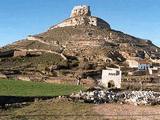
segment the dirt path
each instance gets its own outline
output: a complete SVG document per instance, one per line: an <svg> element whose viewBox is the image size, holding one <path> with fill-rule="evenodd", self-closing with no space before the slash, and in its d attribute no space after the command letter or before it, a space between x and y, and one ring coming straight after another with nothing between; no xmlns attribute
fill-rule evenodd
<svg viewBox="0 0 160 120"><path fill-rule="evenodd" d="M104 104L100 105L97 105L94 109L97 113L102 115L103 116L105 117L103 118L110 119L117 119L134 120L160 120L160 105L158 106L138 106L123 104L124 105L116 104Z"/></svg>

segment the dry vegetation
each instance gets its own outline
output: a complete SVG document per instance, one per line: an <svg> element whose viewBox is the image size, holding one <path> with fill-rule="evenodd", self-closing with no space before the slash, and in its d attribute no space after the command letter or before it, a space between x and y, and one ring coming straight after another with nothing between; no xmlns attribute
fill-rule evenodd
<svg viewBox="0 0 160 120"><path fill-rule="evenodd" d="M111 119L124 120L159 120L160 112L160 108L159 104L158 106L139 106L123 104L124 105L116 104L101 104L103 105L99 105L95 107L95 111L99 114L103 116L103 114L105 119L109 119L113 120Z"/></svg>
<svg viewBox="0 0 160 120"><path fill-rule="evenodd" d="M1 115L4 114L9 114L9 116L0 116L0 120L18 120L16 119L25 120L63 120L98 120L102 120L102 117L95 113L92 108L96 105L77 103L76 103L63 99L65 100L54 100L42 101L36 102L28 106L21 108L15 109L11 109L7 111L3 112L0 113Z"/></svg>
<svg viewBox="0 0 160 120"><path fill-rule="evenodd" d="M159 120L160 110L160 106L138 106L123 104L125 105L113 104L105 104L99 105L80 103L75 103L64 99L58 100L60 99L50 99L52 100L42 101L38 101L31 104L22 108L14 108L9 109L6 111L1 111L0 114L0 120L27 120L53 120ZM7 116L2 116L2 115L6 115Z"/></svg>

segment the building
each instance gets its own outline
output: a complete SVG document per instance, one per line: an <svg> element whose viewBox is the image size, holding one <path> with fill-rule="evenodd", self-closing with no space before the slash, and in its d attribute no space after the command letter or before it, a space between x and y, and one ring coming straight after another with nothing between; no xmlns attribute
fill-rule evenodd
<svg viewBox="0 0 160 120"><path fill-rule="evenodd" d="M152 67L154 68L149 68L148 70L150 75L158 73L158 69L159 71L158 67Z"/></svg>
<svg viewBox="0 0 160 120"><path fill-rule="evenodd" d="M160 76L160 64L159 63L157 64L158 63L153 63L152 65L148 70L150 75Z"/></svg>
<svg viewBox="0 0 160 120"><path fill-rule="evenodd" d="M131 68L136 68L141 71L146 70L147 70L151 67L151 63L147 60L142 59L137 57L133 57L127 60L126 61L130 69Z"/></svg>
<svg viewBox="0 0 160 120"><path fill-rule="evenodd" d="M121 70L116 68L107 68L106 70L102 70L102 80L101 81L103 86L107 88L121 88Z"/></svg>
<svg viewBox="0 0 160 120"><path fill-rule="evenodd" d="M144 71L149 69L151 66L151 65L148 61L144 60L140 60L138 63L138 70L143 71L144 69Z"/></svg>

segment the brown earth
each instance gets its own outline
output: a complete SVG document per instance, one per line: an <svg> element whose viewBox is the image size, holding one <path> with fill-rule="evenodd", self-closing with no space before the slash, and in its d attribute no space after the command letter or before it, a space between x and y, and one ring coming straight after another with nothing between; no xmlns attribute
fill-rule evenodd
<svg viewBox="0 0 160 120"><path fill-rule="evenodd" d="M94 111L95 111L106 119L108 120L108 119L110 120L115 119L120 120L118 119L123 120L160 120L160 106L139 106L124 104L120 105L122 104L104 104L100 105L96 105L98 106L94 107Z"/></svg>
<svg viewBox="0 0 160 120"><path fill-rule="evenodd" d="M62 99L54 99L43 101L37 101L33 103L30 103L30 105L17 108L10 108L6 110L1 110L0 108L0 120L160 120L160 106L137 106L125 104L103 104L99 105L76 102L69 101L66 99L60 98Z"/></svg>

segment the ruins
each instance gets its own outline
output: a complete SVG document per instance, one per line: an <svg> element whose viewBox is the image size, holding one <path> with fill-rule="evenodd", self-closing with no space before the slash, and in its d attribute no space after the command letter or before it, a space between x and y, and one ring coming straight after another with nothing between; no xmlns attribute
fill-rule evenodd
<svg viewBox="0 0 160 120"><path fill-rule="evenodd" d="M91 14L90 7L86 5L78 5L80 6L76 6L72 9L70 17L84 16L91 16Z"/></svg>
<svg viewBox="0 0 160 120"><path fill-rule="evenodd" d="M110 29L110 25L108 23L101 19L97 17L91 16L91 14L90 7L85 5L80 5L82 6L75 6L72 11L70 16L71 17L58 24L51 27L50 30L53 29L60 27L74 26L81 25L85 25L87 24L99 27L104 28Z"/></svg>

